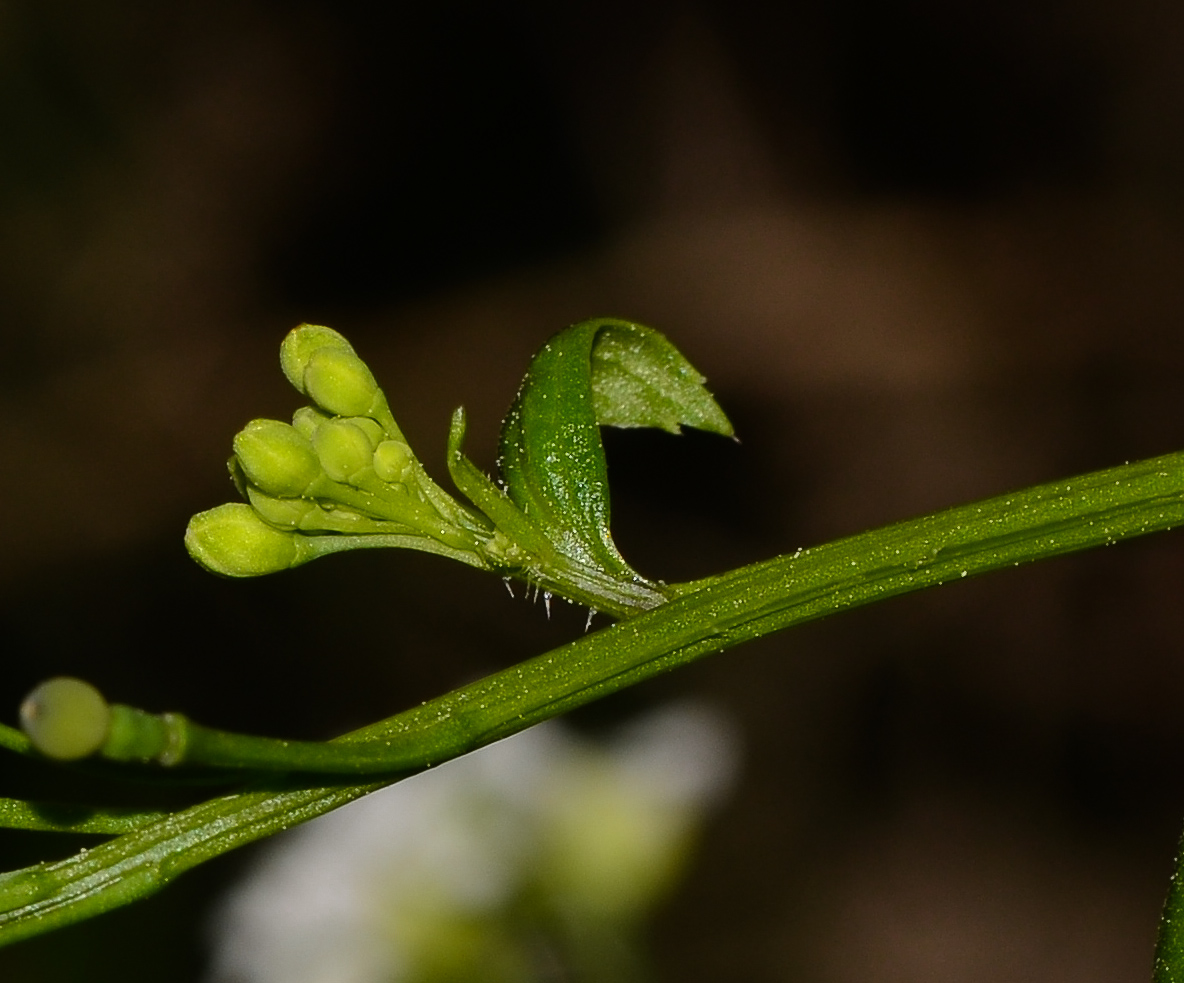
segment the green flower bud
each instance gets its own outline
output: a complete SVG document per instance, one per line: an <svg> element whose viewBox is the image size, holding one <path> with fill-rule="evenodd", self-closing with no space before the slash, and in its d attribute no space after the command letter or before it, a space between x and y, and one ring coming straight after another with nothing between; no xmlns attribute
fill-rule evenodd
<svg viewBox="0 0 1184 983"><path fill-rule="evenodd" d="M370 439L362 429L353 423L345 420L335 420L322 425L313 437L313 444L324 472L335 481L348 482L355 474L371 465L374 453Z"/></svg>
<svg viewBox="0 0 1184 983"><path fill-rule="evenodd" d="M360 360L347 340L337 332L324 326L303 324L290 332L281 345L281 365L285 375L298 390L308 395L323 409L340 416L361 416L369 413L379 391L376 381L364 363Z"/></svg>
<svg viewBox="0 0 1184 983"><path fill-rule="evenodd" d="M293 415L292 422L293 427L300 433L311 440L312 436L320 426L331 419L332 417L311 406L300 407Z"/></svg>
<svg viewBox="0 0 1184 983"><path fill-rule="evenodd" d="M319 350L327 348L339 350L352 355L354 351L351 345L342 335L330 328L317 325L301 324L287 335L281 345L280 354L281 367L288 380L298 391L305 393L305 371L313 354Z"/></svg>
<svg viewBox="0 0 1184 983"><path fill-rule="evenodd" d="M241 497L248 498L248 482L240 462L236 456L232 454L227 461L227 467L233 484Z"/></svg>
<svg viewBox="0 0 1184 983"><path fill-rule="evenodd" d="M97 689L82 680L66 677L59 677L41 683L21 702L20 713L22 728L36 749L46 756L59 760L68 761L87 757L98 751L106 740L110 724L110 708Z"/></svg>
<svg viewBox="0 0 1184 983"><path fill-rule="evenodd" d="M280 497L298 497L322 471L310 440L292 426L273 420L260 419L252 421L233 439L234 452L245 475L250 482L268 494Z"/></svg>
<svg viewBox="0 0 1184 983"><path fill-rule="evenodd" d="M376 448L387 437L386 432L378 422L368 417L361 416L348 418L347 422L363 431L368 438L372 448Z"/></svg>
<svg viewBox="0 0 1184 983"><path fill-rule="evenodd" d="M304 374L304 392L325 411L342 416L369 416L380 391L376 381L367 366L353 352L326 346L314 352L309 359Z"/></svg>
<svg viewBox="0 0 1184 983"><path fill-rule="evenodd" d="M191 556L209 571L233 577L257 576L286 569L298 563L297 533L277 529L265 522L249 504L229 503L198 514L191 519L185 534L185 544Z"/></svg>
<svg viewBox="0 0 1184 983"><path fill-rule="evenodd" d="M401 441L387 440L378 445L373 454L373 467L377 476L384 481L391 483L398 483L402 481L411 468L414 457L408 445Z"/></svg>
<svg viewBox="0 0 1184 983"><path fill-rule="evenodd" d="M260 516L269 524L286 529L301 529L301 522L309 513L316 510L315 503L301 498L278 498L268 495L252 485L247 487L247 496L251 505Z"/></svg>

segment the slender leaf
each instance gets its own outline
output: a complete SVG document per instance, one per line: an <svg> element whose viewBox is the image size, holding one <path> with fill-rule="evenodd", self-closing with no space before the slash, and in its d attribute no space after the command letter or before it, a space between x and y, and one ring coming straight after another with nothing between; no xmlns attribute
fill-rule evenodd
<svg viewBox="0 0 1184 983"><path fill-rule="evenodd" d="M617 319L601 318L575 324L551 338L536 355L504 422L499 443L499 466L510 500L568 557L626 580L639 577L618 553L609 530L610 510L606 466L599 430L601 424L632 427L653 426L677 432L681 423L731 435L731 425L702 385L703 379L664 337L650 328Z"/></svg>

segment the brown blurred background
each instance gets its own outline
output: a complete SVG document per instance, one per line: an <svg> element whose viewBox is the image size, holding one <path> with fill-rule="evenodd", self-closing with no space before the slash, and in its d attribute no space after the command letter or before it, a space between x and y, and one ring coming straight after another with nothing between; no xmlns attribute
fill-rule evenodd
<svg viewBox="0 0 1184 983"><path fill-rule="evenodd" d="M472 453L490 467L497 425L532 350L563 324L598 313L633 318L663 329L708 376L744 444L695 435L607 434L618 543L644 573L682 580L1009 488L1184 447L1184 7L1156 0L683 2L433 3L10 0L0 4L0 622L6 654L0 702L10 723L22 692L49 673L83 674L116 699L240 729L325 738L578 635L584 615L566 608L550 622L495 581L431 556L343 555L257 583L221 582L192 566L180 543L187 516L233 496L223 468L232 435L251 416L286 417L299 402L277 371L277 343L297 321L328 323L347 333L374 369L425 463L440 478L448 412L463 401L473 417ZM748 750L742 783L712 825L685 887L653 925L661 980L861 982L1148 981L1156 920L1184 810L1184 538L1173 533L889 602L722 655L576 715L591 730L677 694L708 696L734 716ZM245 859L234 855L190 874L154 900L0 953L3 980L198 980L204 960L204 911ZM0 831L4 868L65 854L84 842ZM5 759L4 794L54 794L54 780Z"/></svg>

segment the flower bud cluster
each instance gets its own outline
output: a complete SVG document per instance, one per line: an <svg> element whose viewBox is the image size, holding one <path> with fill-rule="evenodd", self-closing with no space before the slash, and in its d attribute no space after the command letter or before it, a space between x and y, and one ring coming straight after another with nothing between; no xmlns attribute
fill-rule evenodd
<svg viewBox="0 0 1184 983"><path fill-rule="evenodd" d="M230 471L249 505L226 505L195 517L185 537L191 553L206 567L229 576L252 576L293 566L307 560L309 534L378 534L430 537L450 549L470 549L471 532L456 526L461 509L430 480L406 443L369 368L342 335L324 326L302 325L289 334L281 345L281 366L288 380L313 403L297 410L290 424L268 419L251 420L234 438Z"/></svg>

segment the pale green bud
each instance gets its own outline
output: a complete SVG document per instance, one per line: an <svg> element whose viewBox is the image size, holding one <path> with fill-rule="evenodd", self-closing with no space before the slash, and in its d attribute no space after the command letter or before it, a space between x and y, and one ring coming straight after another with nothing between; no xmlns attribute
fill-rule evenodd
<svg viewBox="0 0 1184 983"><path fill-rule="evenodd" d="M363 431L368 438L372 448L376 448L386 437L386 432L378 422L368 417L361 416L348 418L347 422Z"/></svg>
<svg viewBox="0 0 1184 983"><path fill-rule="evenodd" d="M240 495L244 498L248 497L248 483L240 462L236 456L232 454L227 461L227 467L233 484Z"/></svg>
<svg viewBox="0 0 1184 983"><path fill-rule="evenodd" d="M360 416L369 414L379 393L377 383L366 365L360 360L347 340L337 332L324 326L303 324L290 332L281 345L280 359L284 374L298 390L308 395L323 409L340 416Z"/></svg>
<svg viewBox="0 0 1184 983"><path fill-rule="evenodd" d="M326 346L314 352L309 359L304 374L304 392L325 411L342 416L364 416L370 413L380 392L378 385L368 367L351 351Z"/></svg>
<svg viewBox="0 0 1184 983"><path fill-rule="evenodd" d="M313 354L319 350L327 348L337 349L350 354L354 353L352 346L342 335L330 328L318 325L301 324L287 335L281 345L280 354L281 367L289 382L300 392L305 393L305 371Z"/></svg>
<svg viewBox="0 0 1184 983"><path fill-rule="evenodd" d="M277 529L265 522L250 505L243 503L229 503L195 515L190 521L185 536L185 544L191 556L200 564L213 572L233 577L257 576L286 569L298 563L297 534Z"/></svg>
<svg viewBox="0 0 1184 983"><path fill-rule="evenodd" d="M324 473L336 481L347 482L358 472L371 465L374 453L370 439L364 430L351 422L343 420L335 420L324 424L314 434L313 443Z"/></svg>
<svg viewBox="0 0 1184 983"><path fill-rule="evenodd" d="M21 702L20 713L22 728L36 749L46 756L63 761L75 760L87 757L98 751L106 740L110 725L110 708L97 689L82 680L66 677L58 677L41 683Z"/></svg>
<svg viewBox="0 0 1184 983"><path fill-rule="evenodd" d="M301 527L301 522L311 512L316 510L316 506L313 502L300 498L278 498L268 495L253 486L247 486L247 496L251 505L260 516L269 524L286 529L296 529Z"/></svg>
<svg viewBox="0 0 1184 983"><path fill-rule="evenodd" d="M387 440L378 445L373 454L373 467L376 475L384 481L391 483L401 482L411 468L414 457L408 445L401 441Z"/></svg>
<svg viewBox="0 0 1184 983"><path fill-rule="evenodd" d="M300 407L293 415L292 422L293 427L300 433L311 440L312 436L323 423L329 421L332 417L311 406Z"/></svg>
<svg viewBox="0 0 1184 983"><path fill-rule="evenodd" d="M250 482L268 494L280 497L298 497L322 471L311 442L294 427L279 421L260 419L250 422L233 440L234 453L245 475Z"/></svg>

